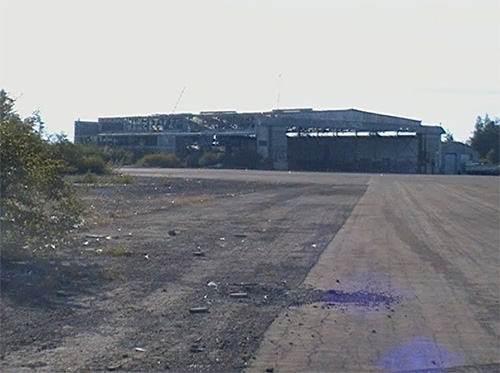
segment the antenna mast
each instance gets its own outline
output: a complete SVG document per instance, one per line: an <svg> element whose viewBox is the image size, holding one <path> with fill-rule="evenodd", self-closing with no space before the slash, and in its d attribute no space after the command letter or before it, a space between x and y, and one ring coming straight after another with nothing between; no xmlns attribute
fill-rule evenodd
<svg viewBox="0 0 500 373"><path fill-rule="evenodd" d="M184 92L186 88L187 87L183 87L183 88L173 108L171 113L172 115L175 111L179 103Z"/></svg>
<svg viewBox="0 0 500 373"><path fill-rule="evenodd" d="M279 111L280 99L281 82L281 77L282 75L283 74L279 73L278 80L278 87L277 104L277 108Z"/></svg>

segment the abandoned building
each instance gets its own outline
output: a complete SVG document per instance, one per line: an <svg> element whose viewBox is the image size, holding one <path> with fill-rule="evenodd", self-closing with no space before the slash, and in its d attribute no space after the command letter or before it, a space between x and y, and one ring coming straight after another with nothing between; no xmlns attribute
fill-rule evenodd
<svg viewBox="0 0 500 373"><path fill-rule="evenodd" d="M230 149L253 149L264 159L270 168L281 170L322 170L352 172L436 173L443 173L441 139L444 130L439 126L424 126L417 120L367 112L354 109L340 110L285 109L266 112L240 113L233 111L222 111L142 116L99 118L97 122L75 121L75 143L89 143L181 153L188 147L196 147L200 149L209 149L215 146Z"/></svg>

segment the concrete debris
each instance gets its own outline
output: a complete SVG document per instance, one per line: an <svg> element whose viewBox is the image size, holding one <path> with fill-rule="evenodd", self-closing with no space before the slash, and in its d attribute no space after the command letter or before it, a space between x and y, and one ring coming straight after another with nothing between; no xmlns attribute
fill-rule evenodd
<svg viewBox="0 0 500 373"><path fill-rule="evenodd" d="M245 292L237 292L233 293L230 293L230 297L235 298L247 298L248 296L249 295Z"/></svg>
<svg viewBox="0 0 500 373"><path fill-rule="evenodd" d="M209 311L210 310L206 307L192 307L194 308L190 308L189 311L191 313L208 313Z"/></svg>
<svg viewBox="0 0 500 373"><path fill-rule="evenodd" d="M106 235L91 234L87 234L86 237L88 238L92 238L96 239L105 238L108 236Z"/></svg>
<svg viewBox="0 0 500 373"><path fill-rule="evenodd" d="M119 369L123 366L126 361L119 361L121 362L117 362L111 363L111 364L107 366L107 370L110 371L114 371Z"/></svg>
<svg viewBox="0 0 500 373"><path fill-rule="evenodd" d="M243 287L254 287L259 285L258 283L246 282L242 282L238 283L232 283L231 285Z"/></svg>
<svg viewBox="0 0 500 373"><path fill-rule="evenodd" d="M190 347L189 351L193 353L196 353L203 352L205 349L196 345L194 345Z"/></svg>

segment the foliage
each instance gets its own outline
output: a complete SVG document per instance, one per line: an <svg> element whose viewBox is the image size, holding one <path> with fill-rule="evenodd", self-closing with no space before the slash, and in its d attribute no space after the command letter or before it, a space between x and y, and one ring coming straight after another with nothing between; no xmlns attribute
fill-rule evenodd
<svg viewBox="0 0 500 373"><path fill-rule="evenodd" d="M469 140L470 145L479 153L480 159L489 163L498 164L499 160L500 132L499 133L500 119L496 118L493 120L489 118L487 113L484 118L484 119L479 116L476 121L475 128L472 136Z"/></svg>
<svg viewBox="0 0 500 373"><path fill-rule="evenodd" d="M131 161L132 157L132 153L123 149L107 147L101 147L85 144L74 144L69 141L65 135L56 135L51 138L52 144L59 158L65 161L67 165L65 172L68 174L84 174L88 171L100 175L112 174L112 165L120 165Z"/></svg>
<svg viewBox="0 0 500 373"><path fill-rule="evenodd" d="M262 165L262 159L256 150L242 149L237 149L230 153L226 153L219 151L199 151L188 153L182 160L175 153L155 153L145 154L134 164L139 167L161 167L166 168L189 167L208 167L220 164L228 168L260 168Z"/></svg>
<svg viewBox="0 0 500 373"><path fill-rule="evenodd" d="M195 168L199 167L200 158L201 158L203 153L200 151L194 151L186 155L182 161L183 166L189 168Z"/></svg>
<svg viewBox="0 0 500 373"><path fill-rule="evenodd" d="M142 167L151 167L172 168L176 168L181 166L181 163L179 159L175 154L171 153L155 153L151 154L147 154L140 158L136 163L137 166Z"/></svg>
<svg viewBox="0 0 500 373"><path fill-rule="evenodd" d="M205 167L212 166L218 164L222 162L224 157L224 154L220 152L208 151L210 152L206 152L199 158L198 165L201 167Z"/></svg>
<svg viewBox="0 0 500 373"><path fill-rule="evenodd" d="M104 160L100 155L96 154L91 154L93 155L88 155L82 156L76 166L79 173L87 172L91 172L98 175L109 174L111 173L111 168Z"/></svg>
<svg viewBox="0 0 500 373"><path fill-rule="evenodd" d="M58 156L48 141L44 140L34 127L41 122L39 115L22 119L14 110L14 100L2 89L0 95L0 172L1 176L0 211L2 250L17 249L22 247L36 249L43 247L55 246L63 240L68 232L80 223L83 207L76 197L72 186L63 178L62 173L66 168L64 163Z"/></svg>
<svg viewBox="0 0 500 373"><path fill-rule="evenodd" d="M87 184L94 184L98 183L98 179L97 175L89 170L85 173L86 174L73 176L70 180L74 183Z"/></svg>

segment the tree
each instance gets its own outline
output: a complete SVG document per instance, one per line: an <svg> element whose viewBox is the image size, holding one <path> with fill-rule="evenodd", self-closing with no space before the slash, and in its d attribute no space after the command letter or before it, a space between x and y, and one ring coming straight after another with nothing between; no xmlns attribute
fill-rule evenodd
<svg viewBox="0 0 500 373"><path fill-rule="evenodd" d="M486 114L483 120L479 115L476 121L475 128L472 136L469 140L469 144L479 153L481 159L490 163L497 164L499 163L500 131L499 132L500 123L500 119L496 118L493 120L489 118L488 114Z"/></svg>
<svg viewBox="0 0 500 373"><path fill-rule="evenodd" d="M38 249L59 244L65 237L68 232L80 223L83 206L77 199L73 188L63 177L61 172L65 169L65 165L57 156L49 142L41 138L39 131L42 122L39 114L23 119L14 111L15 102L4 90L0 90L0 227L2 254L6 250L23 248Z"/></svg>

